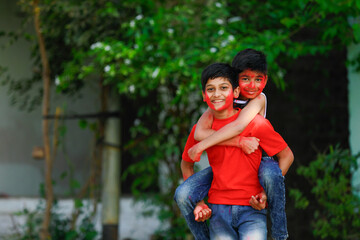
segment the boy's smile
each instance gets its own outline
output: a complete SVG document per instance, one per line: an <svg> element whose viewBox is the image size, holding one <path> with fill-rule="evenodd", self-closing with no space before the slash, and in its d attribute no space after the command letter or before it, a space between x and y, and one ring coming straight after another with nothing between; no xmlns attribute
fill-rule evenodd
<svg viewBox="0 0 360 240"><path fill-rule="evenodd" d="M239 74L239 80L240 94L241 94L240 98L244 100L251 99L252 99L258 96L263 90L267 82L267 75L264 74L259 72L253 71L248 69L244 71Z"/></svg>
<svg viewBox="0 0 360 240"><path fill-rule="evenodd" d="M207 103L209 107L215 111L232 110L233 108L233 101L234 97L237 97L234 95L238 95L238 88L236 88L233 92L233 89L231 83L227 79L220 77L217 78L208 80L205 87L205 92L203 92L203 100Z"/></svg>

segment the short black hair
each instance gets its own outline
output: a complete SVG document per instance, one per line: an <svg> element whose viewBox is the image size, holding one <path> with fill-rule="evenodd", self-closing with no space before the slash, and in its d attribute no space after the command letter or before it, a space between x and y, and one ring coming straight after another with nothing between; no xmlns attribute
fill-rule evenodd
<svg viewBox="0 0 360 240"><path fill-rule="evenodd" d="M238 75L237 71L228 64L222 63L213 63L206 67L203 71L201 77L202 91L205 92L205 87L208 80L211 80L220 77L227 79L228 79L231 84L233 88L233 91L237 86L238 88Z"/></svg>
<svg viewBox="0 0 360 240"><path fill-rule="evenodd" d="M253 49L249 48L241 51L237 53L232 62L232 67L234 68L240 73L248 69L265 74L266 76L267 72L267 65L266 56L263 52Z"/></svg>

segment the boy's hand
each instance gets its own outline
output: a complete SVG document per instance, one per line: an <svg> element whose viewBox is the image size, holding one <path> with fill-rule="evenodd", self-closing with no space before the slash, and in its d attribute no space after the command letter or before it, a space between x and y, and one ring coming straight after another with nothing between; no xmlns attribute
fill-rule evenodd
<svg viewBox="0 0 360 240"><path fill-rule="evenodd" d="M196 144L188 150L188 156L195 162L199 162L200 160L201 155L203 151L203 150L200 149L199 143L197 144Z"/></svg>
<svg viewBox="0 0 360 240"><path fill-rule="evenodd" d="M258 149L259 143L260 140L258 138L254 137L240 137L239 146L243 151L246 154L250 154L254 152L254 151Z"/></svg>
<svg viewBox="0 0 360 240"><path fill-rule="evenodd" d="M195 221L199 222L203 222L210 218L211 216L211 209L207 206L203 200L197 203L193 213L194 213L195 217Z"/></svg>
<svg viewBox="0 0 360 240"><path fill-rule="evenodd" d="M252 207L257 210L261 210L265 208L266 208L267 197L265 191L262 191L262 192L256 195L257 196L252 196L249 202Z"/></svg>

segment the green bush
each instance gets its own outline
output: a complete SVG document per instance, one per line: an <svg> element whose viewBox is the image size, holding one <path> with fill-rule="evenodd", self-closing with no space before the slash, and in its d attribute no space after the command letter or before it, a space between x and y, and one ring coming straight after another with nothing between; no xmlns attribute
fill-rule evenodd
<svg viewBox="0 0 360 240"><path fill-rule="evenodd" d="M57 205L55 202L51 217L51 221L49 229L51 236L51 240L94 240L98 238L98 233L96 230L90 215L92 214L86 212L86 206L82 205L80 208L76 208L82 213L79 216L77 223L73 227L73 221L72 217L61 213L57 209ZM17 226L18 232L15 234L6 237L6 240L40 240L39 234L41 230L42 221L44 208L44 202L40 202L35 210L30 210L26 208L16 214L17 216L21 216L25 217L25 222L19 226Z"/></svg>
<svg viewBox="0 0 360 240"><path fill-rule="evenodd" d="M360 220L359 216L360 202L359 196L355 194L351 184L352 174L357 168L357 160L360 154L353 156L348 149L342 149L338 146L334 147L330 146L328 153L324 153L318 154L317 158L307 166L302 166L297 169L297 173L305 178L311 186L310 193L306 193L305 190L293 189L290 190L290 195L295 201L295 208L306 209L313 211L313 221L311 222L313 229L313 233L315 237L323 239L360 239Z"/></svg>

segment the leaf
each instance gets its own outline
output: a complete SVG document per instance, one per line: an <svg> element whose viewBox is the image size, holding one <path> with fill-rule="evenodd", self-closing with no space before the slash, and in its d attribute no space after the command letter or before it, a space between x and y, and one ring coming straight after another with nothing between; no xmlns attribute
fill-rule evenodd
<svg viewBox="0 0 360 240"><path fill-rule="evenodd" d="M88 124L88 122L86 120L82 119L78 121L78 124L80 128L85 129L87 128Z"/></svg>

